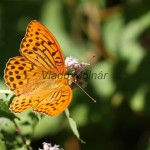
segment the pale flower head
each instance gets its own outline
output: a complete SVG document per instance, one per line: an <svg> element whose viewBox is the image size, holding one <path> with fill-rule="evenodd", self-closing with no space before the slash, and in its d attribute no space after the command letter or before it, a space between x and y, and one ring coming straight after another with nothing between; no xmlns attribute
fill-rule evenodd
<svg viewBox="0 0 150 150"><path fill-rule="evenodd" d="M66 57L65 62L67 70L67 73L72 74L76 74L77 75L80 71L84 71L86 67L90 65L90 64L82 62L83 63L79 63L78 59L74 58L71 56L70 57Z"/></svg>
<svg viewBox="0 0 150 150"><path fill-rule="evenodd" d="M56 145L52 146L51 143L48 143L44 142L43 145L43 149L38 148L40 149L38 150L64 150L61 148L59 148L59 145L54 144Z"/></svg>
<svg viewBox="0 0 150 150"><path fill-rule="evenodd" d="M66 57L65 61L66 67L66 71L68 75L72 75L76 77L77 81L78 84L83 88L85 88L87 86L87 82L82 78L84 71L86 68L86 67L90 65L91 64L85 63L83 62L79 63L78 59L74 58L70 56L71 57ZM74 84L73 83L72 88L78 87Z"/></svg>

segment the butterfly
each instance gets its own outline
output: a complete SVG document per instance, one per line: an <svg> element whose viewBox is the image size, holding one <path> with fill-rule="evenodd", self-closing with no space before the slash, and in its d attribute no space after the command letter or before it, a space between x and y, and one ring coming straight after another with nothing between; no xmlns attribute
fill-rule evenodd
<svg viewBox="0 0 150 150"><path fill-rule="evenodd" d="M33 108L33 111L43 113L50 116L54 116L59 114L65 110L71 102L72 98L72 93L71 84L75 81L75 77L70 75L66 75L66 67L63 54L61 49L57 41L51 32L43 25L37 21L33 19L27 27L25 36L22 41L20 47L20 52L21 56L17 56L13 58L9 59L4 72L4 79L6 83L9 87L11 91L13 91L16 95L12 101L10 105L10 110L14 113L20 113L30 108ZM61 77L52 78L51 74L49 76L49 78L44 78L43 73L49 73L47 72L57 75L61 75Z"/></svg>

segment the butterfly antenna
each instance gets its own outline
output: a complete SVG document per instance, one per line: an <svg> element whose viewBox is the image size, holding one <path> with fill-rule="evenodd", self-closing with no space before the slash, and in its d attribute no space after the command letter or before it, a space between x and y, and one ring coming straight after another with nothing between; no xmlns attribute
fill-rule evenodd
<svg viewBox="0 0 150 150"><path fill-rule="evenodd" d="M87 95L95 104L96 102L96 100L91 97L80 85L76 82L72 82L74 83Z"/></svg>
<svg viewBox="0 0 150 150"><path fill-rule="evenodd" d="M76 76L78 76L86 66L85 64L81 69ZM95 56L94 54L94 57L93 55L91 60L93 60L93 59ZM93 61L89 62L91 63Z"/></svg>

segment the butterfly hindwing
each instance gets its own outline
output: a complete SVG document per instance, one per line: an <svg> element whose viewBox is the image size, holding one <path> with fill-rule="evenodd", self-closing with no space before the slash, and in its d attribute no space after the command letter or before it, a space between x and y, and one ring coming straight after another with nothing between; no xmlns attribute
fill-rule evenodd
<svg viewBox="0 0 150 150"><path fill-rule="evenodd" d="M16 96L13 100L11 104L9 109L13 112L16 113L20 113L36 105L37 103L38 105L39 99L39 98L35 96L34 97L30 96L32 97L28 97L24 95L19 95L21 96Z"/></svg>
<svg viewBox="0 0 150 150"><path fill-rule="evenodd" d="M58 115L59 114L65 110L67 108L71 101L72 97L72 92L71 88L67 85L61 88L58 88L54 90L53 91L47 98L41 101L35 106L33 110L39 112L52 116Z"/></svg>
<svg viewBox="0 0 150 150"><path fill-rule="evenodd" d="M32 93L33 94L27 95L28 94L23 94L14 98L10 106L10 110L15 113L19 113L32 107L33 107L33 110L38 112L45 113L43 114L54 116L60 113L65 110L71 101L72 97L72 92L70 87L66 85L67 86L57 88L50 91L51 90L43 90L39 91L36 95Z"/></svg>

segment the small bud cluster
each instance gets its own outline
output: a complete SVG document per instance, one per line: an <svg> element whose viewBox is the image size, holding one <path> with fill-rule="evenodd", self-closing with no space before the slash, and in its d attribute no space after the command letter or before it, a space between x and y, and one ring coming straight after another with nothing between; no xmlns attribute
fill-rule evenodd
<svg viewBox="0 0 150 150"><path fill-rule="evenodd" d="M87 86L87 82L82 78L83 72L86 68L86 67L90 65L90 64L82 62L83 63L79 63L78 59L74 58L70 56L71 57L66 57L65 62L67 70L66 71L68 75L72 75L72 76L76 77L77 81L76 82L83 88L85 88ZM72 86L72 88L76 88L77 87L74 83Z"/></svg>

